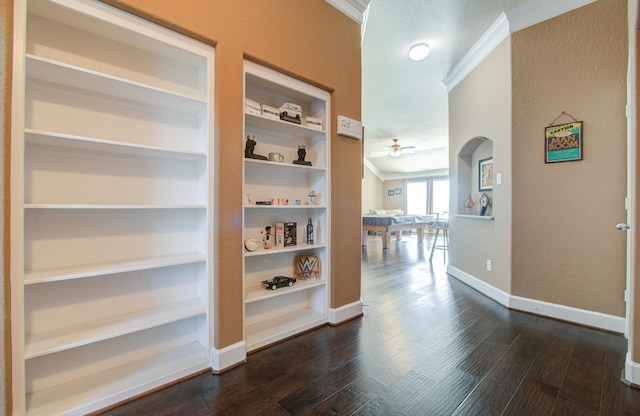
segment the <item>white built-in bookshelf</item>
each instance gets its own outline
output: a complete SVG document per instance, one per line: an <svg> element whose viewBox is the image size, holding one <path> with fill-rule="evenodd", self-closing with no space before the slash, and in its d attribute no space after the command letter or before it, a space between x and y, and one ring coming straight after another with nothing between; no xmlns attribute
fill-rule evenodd
<svg viewBox="0 0 640 416"><path fill-rule="evenodd" d="M160 27L94 0L15 0L11 176L12 390L14 415L85 414L210 367L213 332L213 157L213 48Z"/></svg>
<svg viewBox="0 0 640 416"><path fill-rule="evenodd" d="M328 322L328 305L330 280L330 185L330 94L326 91L250 61L244 61L245 97L255 102L277 108L286 102L302 106L302 119L300 124L250 113L245 108L245 142L248 135L255 136L256 146L253 153L264 156L276 151L284 156L284 162L244 158L243 193L252 203L245 201L243 217L243 240L253 238L262 243L261 231L267 226L275 227L277 222L295 222L297 226L297 245L250 251L240 247L244 254L243 273L244 295L244 335L247 351L255 350ZM298 255L316 255L320 262L320 278L311 280L298 280L293 286L270 290L263 288L261 282L278 275L294 277L294 262ZM310 166L295 164L299 144L306 147L306 160L311 162ZM306 243L306 226L310 216L314 226L315 241L312 245ZM321 120L322 127L308 126L306 116ZM311 189L316 195L314 207L307 205ZM256 205L256 201L267 201L274 198L275 205ZM278 198L289 200L287 205L277 205ZM294 205L297 199L301 205Z"/></svg>

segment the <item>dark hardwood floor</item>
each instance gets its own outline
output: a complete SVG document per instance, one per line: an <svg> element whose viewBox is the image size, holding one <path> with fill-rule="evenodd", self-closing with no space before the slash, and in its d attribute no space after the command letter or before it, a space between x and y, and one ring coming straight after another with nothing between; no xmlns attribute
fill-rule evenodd
<svg viewBox="0 0 640 416"><path fill-rule="evenodd" d="M220 375L202 374L103 413L109 415L471 415L640 415L640 391L631 389L620 382L626 351L626 340L622 336L508 310L446 274L442 251L435 253L432 265L428 261L430 240L418 245L415 236L392 242L389 250L382 251L380 237L370 236L368 246L362 250L362 295L365 316L336 327L323 327L250 355L246 364Z"/></svg>

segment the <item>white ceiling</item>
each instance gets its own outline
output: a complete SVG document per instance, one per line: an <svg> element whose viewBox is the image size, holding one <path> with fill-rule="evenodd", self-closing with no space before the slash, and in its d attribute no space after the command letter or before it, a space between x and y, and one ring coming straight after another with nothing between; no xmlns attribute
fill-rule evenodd
<svg viewBox="0 0 640 416"><path fill-rule="evenodd" d="M362 120L364 128L364 144L365 158L383 179L415 176L431 171L445 172L448 167L448 114L447 91L442 81L502 13L524 3L540 4L538 0L371 0L363 26L362 53ZM417 41L425 41L432 47L429 55L424 61L414 62L408 58L409 47ZM416 153L395 158L389 157L387 146L393 144L392 138L397 138L400 145L416 147Z"/></svg>

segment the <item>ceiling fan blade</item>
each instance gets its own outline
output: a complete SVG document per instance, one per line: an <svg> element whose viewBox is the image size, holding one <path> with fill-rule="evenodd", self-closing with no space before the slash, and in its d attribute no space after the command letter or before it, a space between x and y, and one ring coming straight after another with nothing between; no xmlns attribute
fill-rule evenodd
<svg viewBox="0 0 640 416"><path fill-rule="evenodd" d="M398 143L398 139L394 137L392 145L387 145L384 147L388 148L387 155L391 157L398 157L404 154L413 154L416 146L411 145L407 146L403 146Z"/></svg>

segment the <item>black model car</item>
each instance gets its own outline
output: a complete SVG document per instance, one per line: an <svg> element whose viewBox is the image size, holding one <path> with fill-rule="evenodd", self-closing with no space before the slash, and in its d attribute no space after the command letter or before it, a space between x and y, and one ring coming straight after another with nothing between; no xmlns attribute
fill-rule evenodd
<svg viewBox="0 0 640 416"><path fill-rule="evenodd" d="M274 290L280 287L292 286L296 282L295 278L284 276L277 276L273 278L262 282L262 285L264 288Z"/></svg>

